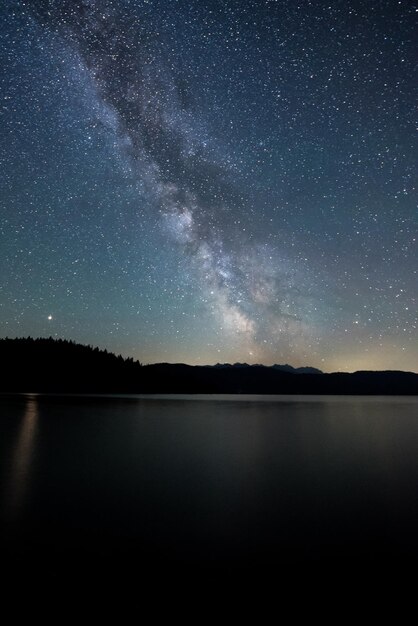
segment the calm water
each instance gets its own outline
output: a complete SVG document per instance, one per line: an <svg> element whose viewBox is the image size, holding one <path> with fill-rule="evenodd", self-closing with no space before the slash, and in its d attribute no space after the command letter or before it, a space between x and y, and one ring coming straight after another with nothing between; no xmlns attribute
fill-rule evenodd
<svg viewBox="0 0 418 626"><path fill-rule="evenodd" d="M165 397L54 397L27 395L0 398L0 411L2 556L15 564L46 563L51 567L104 567L131 564L149 570L160 567L221 569L227 571L259 567L272 570L310 563L343 567L381 567L418 561L418 398L225 396Z"/></svg>

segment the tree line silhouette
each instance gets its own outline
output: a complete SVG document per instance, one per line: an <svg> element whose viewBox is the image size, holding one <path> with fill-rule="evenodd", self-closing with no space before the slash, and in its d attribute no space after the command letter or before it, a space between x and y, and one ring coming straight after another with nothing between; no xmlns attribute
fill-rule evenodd
<svg viewBox="0 0 418 626"><path fill-rule="evenodd" d="M7 392L94 393L183 393L284 394L329 394L418 395L418 373L393 371L342 373L325 374L312 368L300 368L296 370L288 366L268 366L243 364L208 366L194 366L164 363L149 365L144 365L132 358L123 358L105 350L63 339L26 337L13 339L0 339L0 357L3 374L0 379L0 391Z"/></svg>

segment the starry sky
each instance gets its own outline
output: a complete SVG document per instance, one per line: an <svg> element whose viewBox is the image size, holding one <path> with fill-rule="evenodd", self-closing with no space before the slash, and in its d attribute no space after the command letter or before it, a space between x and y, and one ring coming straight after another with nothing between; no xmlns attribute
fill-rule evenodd
<svg viewBox="0 0 418 626"><path fill-rule="evenodd" d="M0 57L0 220L0 336L54 336L94 345L149 363L165 361L198 364L226 362L309 364L325 371L368 369L402 369L418 371L417 46L418 4L408 0L9 0L1 4Z"/></svg>

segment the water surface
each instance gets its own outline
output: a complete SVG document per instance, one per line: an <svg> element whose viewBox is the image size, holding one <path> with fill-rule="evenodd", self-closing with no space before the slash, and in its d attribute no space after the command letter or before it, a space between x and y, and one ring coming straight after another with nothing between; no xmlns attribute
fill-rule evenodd
<svg viewBox="0 0 418 626"><path fill-rule="evenodd" d="M418 552L416 533L418 518L418 399L397 397L198 396L141 396L81 397L29 395L3 396L0 400L2 554L11 561L26 564L42 561L57 567L63 563L73 567L125 567L129 564L152 571L164 567L234 571L258 568L273 571L310 564L343 568L395 566L415 562Z"/></svg>

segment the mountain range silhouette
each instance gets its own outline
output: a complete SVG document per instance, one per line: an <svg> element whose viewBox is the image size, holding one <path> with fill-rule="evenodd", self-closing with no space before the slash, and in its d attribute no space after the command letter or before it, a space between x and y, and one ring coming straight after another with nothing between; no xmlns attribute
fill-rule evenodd
<svg viewBox="0 0 418 626"><path fill-rule="evenodd" d="M395 371L359 371L352 373L323 373L319 370L307 367L295 368L289 365L250 365L243 363L196 366L181 364L160 363L148 365L96 348L61 339L29 338L0 339L0 357L3 371L0 384L0 392L77 393L193 394L302 394L383 395L418 395L418 373Z"/></svg>

